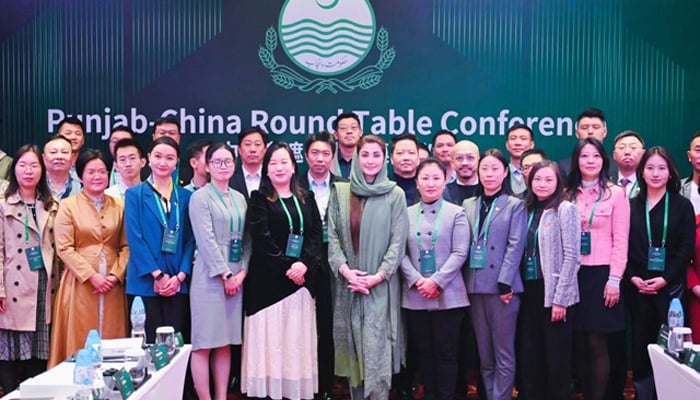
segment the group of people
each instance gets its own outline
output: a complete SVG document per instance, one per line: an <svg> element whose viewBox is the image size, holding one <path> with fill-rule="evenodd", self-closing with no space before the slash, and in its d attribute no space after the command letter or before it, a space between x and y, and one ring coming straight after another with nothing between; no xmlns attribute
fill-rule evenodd
<svg viewBox="0 0 700 400"><path fill-rule="evenodd" d="M20 147L11 160L0 208L0 384L8 393L23 379L60 363L82 347L89 329L98 329L103 338L127 337L129 309L135 296L142 296L146 310L146 339L153 343L157 326L172 326L192 343L191 376L199 399L225 399L232 374L240 378L240 391L252 398L330 399L335 376L347 378L352 399L387 399L395 376L420 374L426 399L455 399L466 392L465 370L478 364L480 396L491 400L510 399L515 385L524 399L570 399L573 376L587 399L621 398L626 370L626 329L631 331L635 388L639 399L654 398L653 377L645 345L654 342L672 298L684 298L698 340L700 325L700 249L696 244L696 214L700 214L700 133L692 140L688 156L696 172L683 182L672 155L662 147L645 148L641 135L628 130L614 138L613 165L602 143L607 133L603 112L589 108L577 118L577 141L570 159L553 162L535 144L533 133L527 125L513 125L506 134L505 153L495 148L480 152L476 144L442 130L433 136L432 153L410 133L393 137L389 146L377 135L363 135L359 117L349 112L336 117L334 131L309 134L303 146L309 171L299 172L293 150L284 142L269 143L265 131L254 126L239 133L237 152L226 143L196 140L181 159L179 122L169 117L157 121L147 153L127 127L114 128L109 143L110 155L94 149L82 150L85 134L79 119L66 119L42 149L32 144ZM394 170L390 180L387 157Z"/></svg>

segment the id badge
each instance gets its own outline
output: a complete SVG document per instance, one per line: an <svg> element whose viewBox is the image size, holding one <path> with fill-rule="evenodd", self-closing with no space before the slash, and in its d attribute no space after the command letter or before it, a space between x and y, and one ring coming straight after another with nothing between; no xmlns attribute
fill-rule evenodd
<svg viewBox="0 0 700 400"><path fill-rule="evenodd" d="M529 281L538 279L537 257L533 255L534 256L528 256L526 260L525 271L525 280Z"/></svg>
<svg viewBox="0 0 700 400"><path fill-rule="evenodd" d="M436 266L434 249L427 250L420 250L420 271L421 275L426 276L430 276L436 272Z"/></svg>
<svg viewBox="0 0 700 400"><path fill-rule="evenodd" d="M172 254L176 253L178 237L178 231L174 230L168 230L170 229L164 231L164 233L161 247L161 251L166 253L170 253Z"/></svg>
<svg viewBox="0 0 700 400"><path fill-rule="evenodd" d="M303 236L291 233L290 233L288 237L286 250L285 253L286 256L294 258L300 258L303 244Z"/></svg>
<svg viewBox="0 0 700 400"><path fill-rule="evenodd" d="M239 262L241 259L241 239L239 238L231 238L229 244L229 262Z"/></svg>
<svg viewBox="0 0 700 400"><path fill-rule="evenodd" d="M650 247L648 250L648 271L665 271L665 256L666 252L664 247Z"/></svg>
<svg viewBox="0 0 700 400"><path fill-rule="evenodd" d="M580 254L583 255L587 255L591 254L591 235L590 231L582 231L581 234L581 239Z"/></svg>
<svg viewBox="0 0 700 400"><path fill-rule="evenodd" d="M325 220L322 222L323 234L323 243L327 243L329 242L328 231L328 224Z"/></svg>
<svg viewBox="0 0 700 400"><path fill-rule="evenodd" d="M25 248L25 254L31 271L37 271L45 268L44 267L41 250L40 246L36 246L32 247Z"/></svg>
<svg viewBox="0 0 700 400"><path fill-rule="evenodd" d="M470 266L469 264L470 269L481 269L485 268L487 255L487 245L475 245L471 247L470 258Z"/></svg>

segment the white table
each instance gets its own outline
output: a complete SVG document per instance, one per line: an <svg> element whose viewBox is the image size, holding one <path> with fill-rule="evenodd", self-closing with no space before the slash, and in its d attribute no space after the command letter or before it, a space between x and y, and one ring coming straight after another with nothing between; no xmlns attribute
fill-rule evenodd
<svg viewBox="0 0 700 400"><path fill-rule="evenodd" d="M666 354L662 348L655 344L648 344L648 351L653 369L655 385L659 400L696 400L700 399L700 374L689 367L678 362Z"/></svg>
<svg viewBox="0 0 700 400"><path fill-rule="evenodd" d="M130 396L129 400L142 400L181 399L183 395L185 376L192 345L185 345L167 366L158 371L149 371L152 375L143 385ZM63 400L67 396L75 394L76 388L71 385L74 367L74 363L64 362L38 376L31 378L23 383L33 380L34 383L52 387L51 394L54 398ZM21 397L21 388L4 396L1 400L12 400L28 399L32 397ZM110 399L120 399L119 392L114 392ZM116 364L104 363L103 368L110 368Z"/></svg>

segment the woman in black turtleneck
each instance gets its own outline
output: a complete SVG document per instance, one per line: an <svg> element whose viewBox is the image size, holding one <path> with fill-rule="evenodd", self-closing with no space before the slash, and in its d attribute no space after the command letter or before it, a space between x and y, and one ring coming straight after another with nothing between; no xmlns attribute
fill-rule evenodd
<svg viewBox="0 0 700 400"><path fill-rule="evenodd" d="M526 246L520 266L520 271L524 286L518 323L518 365L522 380L521 391L527 399L567 400L571 398L570 384L573 337L573 325L567 309L579 301L577 273L579 268L580 229L579 216L576 206L564 199L564 186L563 179L556 164L549 161L542 161L534 165L529 175L527 196L525 201L528 214Z"/></svg>
<svg viewBox="0 0 700 400"><path fill-rule="evenodd" d="M480 196L465 200L463 204L472 234L470 253L466 275L467 289L471 302L471 312L481 363L481 372L486 390L485 397L491 400L510 400L515 377L515 356L514 346L517 317L520 302L519 295L523 290L519 267L525 245L526 227L526 216L524 204L521 200L511 195L508 162L502 152L491 148L482 154L478 167Z"/></svg>

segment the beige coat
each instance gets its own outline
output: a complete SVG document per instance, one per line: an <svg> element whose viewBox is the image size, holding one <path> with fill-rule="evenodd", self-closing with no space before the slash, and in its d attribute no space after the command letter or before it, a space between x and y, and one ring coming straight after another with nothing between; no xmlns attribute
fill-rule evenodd
<svg viewBox="0 0 700 400"><path fill-rule="evenodd" d="M45 203L38 199L36 203L37 225L29 210L29 216L18 192L4 200L0 201L0 297L7 298L7 309L4 313L0 313L0 328L18 331L36 331L37 297L37 290L46 290L46 323L51 323L51 309L53 294L59 280L59 273L55 256L53 227L57 209L57 203L53 203L49 210L45 210ZM42 289L38 287L38 272L31 271L25 253L25 248L37 246L39 232L41 236L41 247L43 262L48 278L48 285ZM27 217L29 232L29 243L25 243L25 217Z"/></svg>
<svg viewBox="0 0 700 400"><path fill-rule="evenodd" d="M106 258L106 275L114 274L120 282L104 296L104 302L102 339L125 337L127 324L126 313L127 305L124 284L126 265L129 255L125 234L122 202L109 196L104 196L104 203L100 212L85 193L81 193L63 200L60 204L55 223L56 229L56 251L65 264L65 270L55 302L49 362L49 367L55 366L83 346L89 329L98 329L99 301L89 280L92 275L98 272L99 254L104 251Z"/></svg>

